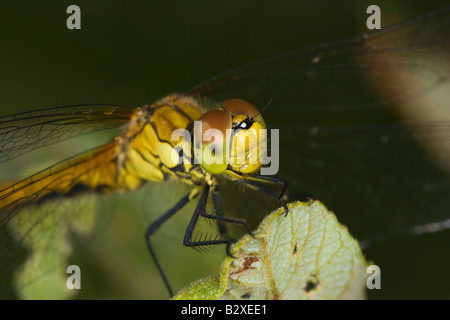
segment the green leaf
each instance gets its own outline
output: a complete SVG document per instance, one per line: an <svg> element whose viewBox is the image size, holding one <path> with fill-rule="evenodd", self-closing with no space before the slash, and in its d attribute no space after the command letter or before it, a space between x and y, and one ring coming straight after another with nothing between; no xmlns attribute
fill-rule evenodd
<svg viewBox="0 0 450 320"><path fill-rule="evenodd" d="M339 224L333 213L329 212L323 204L317 201L307 203L299 202L288 205L289 212L286 216L282 207L266 217L252 236L246 235L233 246L232 253L235 258L227 257L223 263L219 277L212 277L198 281L181 291L173 299L341 299L365 299L366 277L367 264L356 240L352 238L345 227Z"/></svg>

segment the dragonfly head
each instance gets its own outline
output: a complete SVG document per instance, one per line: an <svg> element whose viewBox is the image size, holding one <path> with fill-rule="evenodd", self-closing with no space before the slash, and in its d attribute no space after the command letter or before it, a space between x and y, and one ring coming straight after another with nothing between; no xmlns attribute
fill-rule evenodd
<svg viewBox="0 0 450 320"><path fill-rule="evenodd" d="M266 133L264 120L259 112L253 105L246 101L241 99L229 99L224 101L218 110L208 111L201 116L194 128L194 156L202 168L206 171L213 174L219 174L227 170L229 165L235 171L245 174L253 173L261 168L262 158L266 151Z"/></svg>

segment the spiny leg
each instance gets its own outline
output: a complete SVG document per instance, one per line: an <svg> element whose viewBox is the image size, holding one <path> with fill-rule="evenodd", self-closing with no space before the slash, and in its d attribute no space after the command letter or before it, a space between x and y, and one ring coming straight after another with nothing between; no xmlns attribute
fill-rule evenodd
<svg viewBox="0 0 450 320"><path fill-rule="evenodd" d="M252 237L253 235L247 221L243 219L233 218L221 216L214 215L208 214L205 212L200 214L202 215L200 216L207 218L215 220L219 223L223 223L224 222L238 224L245 226L246 228L247 233L249 233Z"/></svg>
<svg viewBox="0 0 450 320"><path fill-rule="evenodd" d="M180 200L170 209L150 225L146 232L145 236L148 249L155 264L160 275L163 280L165 285L168 290L171 297L173 296L173 292L157 258L154 250L152 246L150 241L150 237L158 230L161 225L177 212L181 209L191 200L196 197L199 191L196 187L187 194Z"/></svg>
<svg viewBox="0 0 450 320"><path fill-rule="evenodd" d="M211 219L215 220L218 222L223 222L239 224L246 226L246 227L249 232L249 229L247 221L239 219L224 217L225 216L206 214L206 205L211 188L210 184L206 183L203 191L199 201L192 217L187 227L183 243L185 246L192 247L206 246L211 245L222 244L226 244L226 252L228 256L233 257L230 250L233 239L227 236L222 239L196 240L192 240L192 236L196 225L200 216Z"/></svg>
<svg viewBox="0 0 450 320"><path fill-rule="evenodd" d="M219 193L218 194L219 189L217 184L213 183L213 185L211 188L210 193L212 197L214 206L215 215L206 213L206 210L200 212L200 215L205 218L211 219L216 221L219 227L219 231L222 237L229 237L225 223L230 223L239 224L245 226L248 233L253 236L250 228L247 221L243 219L234 218L226 217L224 216L221 204Z"/></svg>
<svg viewBox="0 0 450 320"><path fill-rule="evenodd" d="M230 236L225 224L225 222L240 224L245 226L249 234L252 235L252 233L250 229L247 221L242 219L230 218L224 217L219 192L219 188L217 184L214 184L210 192L212 197L214 208L215 215L211 215L206 213L201 214L203 217L211 219L216 221L218 225L220 235L225 238Z"/></svg>
<svg viewBox="0 0 450 320"><path fill-rule="evenodd" d="M227 238L223 239L219 239L199 241L192 241L192 237L195 227L202 212L205 213L206 209L206 205L211 187L209 183L205 183L204 188L198 203L189 223L186 230L183 242L184 245L191 247L208 245L217 244L227 244L227 249L231 243L231 239Z"/></svg>

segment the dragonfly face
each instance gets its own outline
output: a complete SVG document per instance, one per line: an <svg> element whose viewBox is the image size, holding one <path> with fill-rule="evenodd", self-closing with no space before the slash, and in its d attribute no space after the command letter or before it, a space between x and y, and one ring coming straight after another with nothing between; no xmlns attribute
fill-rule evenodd
<svg viewBox="0 0 450 320"><path fill-rule="evenodd" d="M266 138L265 125L261 115L257 109L248 102L240 99L228 99L223 102L219 110L209 111L203 114L199 119L199 125L194 133L194 150L195 158L199 161L202 168L209 173L218 174L226 171L230 166L233 171L245 174L253 173L259 170L262 164L264 153L267 149L266 142ZM205 152L213 146L216 154L211 158L217 158L209 162L207 157L210 157L209 152ZM212 130L217 130L215 137Z"/></svg>
<svg viewBox="0 0 450 320"><path fill-rule="evenodd" d="M205 201L202 191L205 184L212 197L218 200L213 177L229 168L218 161L204 168L191 162L195 157L186 145L170 139L174 128L188 129L204 112L212 109L203 101L212 101L215 109L220 105L230 119L224 121L233 128L235 116L237 128L255 124L280 130L280 171L278 176L289 180L289 195L310 193L330 207L358 240L370 244L395 236L445 229L449 218L449 192L448 147L450 124L448 99L422 100L447 87L450 63L448 30L450 23L449 7L410 20L374 33L293 51L226 72L180 95L184 99L182 103L174 103L173 97L136 110L112 106L83 106L49 109L3 117L0 122L0 160L9 163L30 151L74 135L93 132L107 128L121 128L122 132L110 143L78 156L71 158L16 183L0 182L2 230L15 234L22 247L34 250L28 243L38 238L37 225L55 226L67 219L67 215L50 222L45 218L57 212L53 200L60 199L66 194L77 197L93 191L97 193L127 192L135 190L148 181L182 180L194 189L176 204L181 207L194 198ZM256 112L242 112L247 118L239 116L227 102L230 97L239 97L261 108L271 101L263 112L264 122ZM235 167L227 177L233 182L244 181L254 188L255 167ZM152 238L156 227L175 212L169 211L147 231L147 239ZM15 252L1 240L0 249L7 252L6 260L15 262ZM223 205L242 205L241 201L226 201L225 192L221 192ZM185 157L173 157L174 151L184 150ZM195 237L185 240L186 245L196 244ZM217 218L219 230L226 220ZM225 240L221 238L201 238L208 241ZM221 149L227 149L229 141L225 140ZM271 195L279 197L282 187ZM43 210L45 203L50 204L50 209ZM59 239L55 234L47 239ZM234 208L227 207L231 216ZM49 240L40 245L48 247Z"/></svg>

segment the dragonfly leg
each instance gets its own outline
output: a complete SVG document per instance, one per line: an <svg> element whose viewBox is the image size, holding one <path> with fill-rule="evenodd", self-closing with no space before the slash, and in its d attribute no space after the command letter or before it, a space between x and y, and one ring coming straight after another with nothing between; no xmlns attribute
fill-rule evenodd
<svg viewBox="0 0 450 320"><path fill-rule="evenodd" d="M221 239L201 239L197 240L192 238L194 230L200 216L218 221L219 222L235 223L245 225L249 231L248 224L245 220L243 220L225 217L220 215L212 215L206 213L206 205L211 188L210 184L206 183L203 191L197 206L191 219L186 230L183 243L185 246L192 247L198 247L212 245L222 244L226 244L226 252L228 256L233 257L231 253L231 245L234 241L233 239L227 236Z"/></svg>
<svg viewBox="0 0 450 320"><path fill-rule="evenodd" d="M283 205L286 205L283 203L283 199L285 196L287 191L288 185L288 181L277 177L271 176L257 175L253 175L251 178L253 179L266 182L271 183L281 188L280 192L275 196L274 197L276 201Z"/></svg>
<svg viewBox="0 0 450 320"><path fill-rule="evenodd" d="M201 213L202 216L216 221L218 225L220 234L224 237L228 237L228 232L224 223L224 222L231 223L240 224L246 227L247 233L253 237L253 235L247 221L243 219L229 218L224 216L221 204L219 192L219 187L216 185L214 185L211 191L211 193L215 210L215 215L211 215L204 212Z"/></svg>
<svg viewBox="0 0 450 320"><path fill-rule="evenodd" d="M152 245L150 239L154 233L158 230L161 225L182 208L191 200L196 197L199 191L195 188L181 199L169 210L161 216L154 222L150 225L146 232L145 236L148 249L155 264L160 275L163 280L165 285L168 290L171 297L173 296L173 292L168 281L167 277L166 277L158 260Z"/></svg>
<svg viewBox="0 0 450 320"><path fill-rule="evenodd" d="M219 192L219 187L215 184L211 193L213 202L215 210L215 214L218 216L223 216L223 212ZM226 227L224 223L220 221L218 221L218 226L219 232L222 237L226 237L228 236L228 232Z"/></svg>
<svg viewBox="0 0 450 320"><path fill-rule="evenodd" d="M204 212L200 215L206 218L212 219L217 221L218 223L225 222L229 223L240 224L246 227L247 233L248 233L253 237L252 231L251 230L247 221L243 219L233 218L208 214L205 212Z"/></svg>
<svg viewBox="0 0 450 320"><path fill-rule="evenodd" d="M283 206L285 214L287 215L289 210L286 203L288 199L286 193L288 185L288 181L277 177L270 176L256 175L244 177L240 180L236 180L240 183L246 185L272 197L279 204L277 205ZM277 191L262 185L264 183L268 183L277 186L282 190Z"/></svg>

